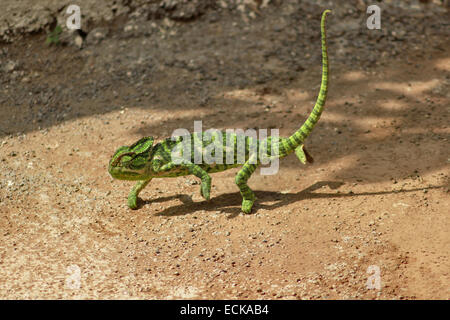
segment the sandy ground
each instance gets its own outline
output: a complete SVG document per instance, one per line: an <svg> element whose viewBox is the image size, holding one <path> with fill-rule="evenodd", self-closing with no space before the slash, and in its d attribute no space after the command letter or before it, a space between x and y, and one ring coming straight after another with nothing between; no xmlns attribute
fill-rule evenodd
<svg viewBox="0 0 450 320"><path fill-rule="evenodd" d="M178 128L193 130L193 120L203 120L203 128L279 128L281 135L289 135L301 125L314 104L320 82L319 16L324 7L322 1L272 1L266 7L212 6L188 22L173 16L153 18L145 8L113 21L92 24L80 50L73 34L66 35L61 45L46 46L43 32L0 46L0 299L189 299L448 299L450 278L449 172L450 74L448 12L438 6L414 7L412 11L393 10L386 18L382 30L367 30L361 1L335 8L329 23L331 77L328 100L322 117L306 144L316 163L304 167L293 155L281 160L278 175L264 176L257 171L248 182L259 198L251 215L240 213L241 198L233 179L238 169L212 175L212 200L204 202L199 193L199 183L195 177L154 180L141 194L140 209L133 211L126 207L126 197L133 183L113 180L107 173L108 162L115 149L148 134L162 140ZM380 288L368 289L367 281L374 278L378 269Z"/></svg>

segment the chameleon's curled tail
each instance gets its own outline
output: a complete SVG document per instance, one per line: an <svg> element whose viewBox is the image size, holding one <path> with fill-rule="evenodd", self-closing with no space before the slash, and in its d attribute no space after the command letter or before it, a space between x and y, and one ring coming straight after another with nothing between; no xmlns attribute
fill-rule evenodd
<svg viewBox="0 0 450 320"><path fill-rule="evenodd" d="M280 141L279 147L280 157L295 150L302 147L304 141L309 135L320 118L327 97L328 79L328 61L326 37L326 33L325 22L327 13L331 12L331 10L325 10L322 15L321 22L321 34L322 56L322 77L320 91L314 107L308 118L298 130L288 138ZM299 150L300 154L301 150Z"/></svg>

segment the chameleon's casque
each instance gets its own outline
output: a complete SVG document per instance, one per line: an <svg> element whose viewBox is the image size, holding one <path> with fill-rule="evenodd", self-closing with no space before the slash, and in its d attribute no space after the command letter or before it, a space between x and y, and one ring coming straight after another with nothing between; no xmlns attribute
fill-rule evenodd
<svg viewBox="0 0 450 320"><path fill-rule="evenodd" d="M235 160L230 163L226 156L227 152L223 152L223 161L215 163L205 163L197 164L193 161L184 160L180 161L173 158L173 150L185 141L184 137L168 138L161 142L153 145L154 141L153 137L145 137L130 146L122 146L115 153L109 163L109 172L113 178L124 180L138 180L128 196L128 206L133 209L137 209L137 201L138 195L148 184L154 178L161 178L194 175L201 179L201 195L206 199L210 199L211 180L209 173L224 171L230 168L242 166L236 176L235 181L243 198L242 211L246 213L250 212L256 198L253 192L246 183L261 162L261 152L254 152L251 146L257 145L257 151L261 146L265 146L265 156L271 159L284 157L293 152L302 163L312 162L312 158L304 148L304 141L309 135L320 118L327 97L328 77L328 62L325 23L326 16L331 10L325 10L322 15L321 23L322 63L322 79L319 94L313 110L302 126L288 138L273 139L272 137L262 140L256 140L250 137L245 137L243 150L238 148L240 137L234 133L220 132L222 139L204 139L206 133L194 133L190 135L190 141L200 142L196 144L192 143L191 153L189 159L194 159L195 147L206 148L212 144L220 143L223 148L231 146ZM241 150L245 155L244 163L238 160L238 154Z"/></svg>

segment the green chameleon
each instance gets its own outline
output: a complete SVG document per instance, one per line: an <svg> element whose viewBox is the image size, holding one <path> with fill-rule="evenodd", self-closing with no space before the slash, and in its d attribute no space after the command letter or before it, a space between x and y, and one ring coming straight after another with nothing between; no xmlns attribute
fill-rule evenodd
<svg viewBox="0 0 450 320"><path fill-rule="evenodd" d="M138 207L137 203L138 195L149 183L154 178L161 178L194 175L201 179L200 194L208 201L210 197L211 181L210 173L220 172L232 168L242 166L235 178L235 182L239 188L243 199L242 208L243 213L250 213L256 197L247 184L248 180L261 162L263 156L267 159L273 160L284 157L293 152L303 164L314 161L304 147L303 143L313 129L320 117L326 100L328 79L328 64L325 23L326 15L331 10L325 10L322 15L321 24L322 64L322 77L320 91L314 107L308 118L300 128L288 138L276 138L270 137L260 140L246 136L242 138L235 133L225 132L219 132L219 136L208 135L203 132L195 132L188 136L170 137L154 145L154 137L145 137L130 146L122 146L115 153L109 163L109 172L113 178L123 180L131 180L138 181L131 191L128 197L128 205L132 210ZM203 163L190 160L195 158L195 153L213 147L212 155L222 147L227 151L223 154L223 161L217 161L213 163ZM195 143L187 144L187 148L182 149L178 154L184 156L174 159L174 149L179 149L186 139ZM258 153L252 148L256 143L257 149L264 148ZM239 152L245 153L245 159L239 158ZM232 159L228 158L231 151ZM245 146L238 149L238 145Z"/></svg>

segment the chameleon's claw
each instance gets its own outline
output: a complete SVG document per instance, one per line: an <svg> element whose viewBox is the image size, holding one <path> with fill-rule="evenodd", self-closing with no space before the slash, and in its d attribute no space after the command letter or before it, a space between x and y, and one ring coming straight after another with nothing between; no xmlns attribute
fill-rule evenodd
<svg viewBox="0 0 450 320"><path fill-rule="evenodd" d="M201 185L201 189L200 191L201 195L204 199L209 200L210 198L210 191L211 187L210 184L202 183Z"/></svg>
<svg viewBox="0 0 450 320"><path fill-rule="evenodd" d="M210 198L211 182L211 178L210 176L206 174L206 175L202 177L201 187L200 192L203 198L207 200L211 199Z"/></svg>
<svg viewBox="0 0 450 320"><path fill-rule="evenodd" d="M138 205L137 204L137 199L138 199L136 194L132 192L132 193L129 194L127 203L129 208L133 209L133 210L137 209Z"/></svg>
<svg viewBox="0 0 450 320"><path fill-rule="evenodd" d="M252 207L254 203L254 200L243 200L242 205L242 211L247 214L249 214L251 211Z"/></svg>
<svg viewBox="0 0 450 320"><path fill-rule="evenodd" d="M309 163L313 163L314 161L313 157L312 157L306 149L303 144L302 144L295 149L295 153L300 162L304 164Z"/></svg>
<svg viewBox="0 0 450 320"><path fill-rule="evenodd" d="M152 179L148 179L146 180L142 180L137 182L136 184L130 192L128 198L127 205L128 203L129 208L133 209L133 210L138 208L138 195L148 184L151 180Z"/></svg>

